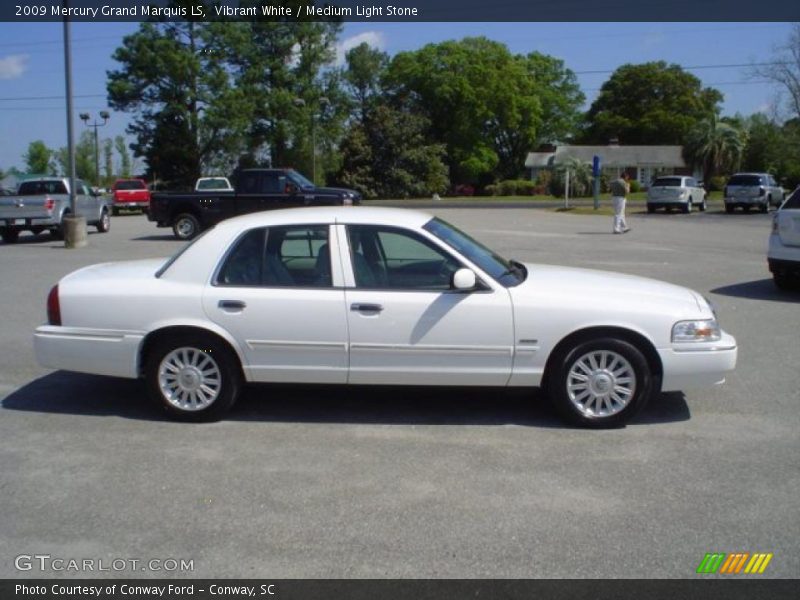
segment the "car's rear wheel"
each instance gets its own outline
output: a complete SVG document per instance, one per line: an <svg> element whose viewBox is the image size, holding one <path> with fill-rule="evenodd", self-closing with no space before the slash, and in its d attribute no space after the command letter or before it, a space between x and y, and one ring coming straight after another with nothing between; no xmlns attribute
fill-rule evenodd
<svg viewBox="0 0 800 600"><path fill-rule="evenodd" d="M652 204L647 204L647 212L650 213L654 213L656 209L656 206Z"/></svg>
<svg viewBox="0 0 800 600"><path fill-rule="evenodd" d="M654 379L646 358L636 346L624 340L610 337L579 342L556 356L552 371L548 376L549 394L561 416L570 422L581 426L598 428L620 426L627 422L646 405L654 391Z"/></svg>
<svg viewBox="0 0 800 600"><path fill-rule="evenodd" d="M731 214L734 212L734 206L726 203L725 208L726 213Z"/></svg>
<svg viewBox="0 0 800 600"><path fill-rule="evenodd" d="M185 240L190 240L197 236L200 231L200 224L198 219L192 214L188 213L184 213L177 216L173 224L173 230L174 234L178 239Z"/></svg>
<svg viewBox="0 0 800 600"><path fill-rule="evenodd" d="M699 207L699 209L701 212L705 212L707 208L707 200L704 198Z"/></svg>
<svg viewBox="0 0 800 600"><path fill-rule="evenodd" d="M769 209L769 201L759 205L759 209L761 213L768 213Z"/></svg>
<svg viewBox="0 0 800 600"><path fill-rule="evenodd" d="M776 287L781 290L786 291L800 291L800 276L792 276L791 274L781 273L773 273L773 280Z"/></svg>
<svg viewBox="0 0 800 600"><path fill-rule="evenodd" d="M682 208L682 212L685 213L691 213L693 208L693 205L691 200L689 200Z"/></svg>
<svg viewBox="0 0 800 600"><path fill-rule="evenodd" d="M3 242L7 244L12 244L17 242L19 237L19 230L15 229L8 228L4 228L0 230L0 238L2 238Z"/></svg>
<svg viewBox="0 0 800 600"><path fill-rule="evenodd" d="M145 366L145 375L149 394L171 417L187 421L216 421L223 417L235 403L241 387L242 378L238 360L230 349L212 336L201 334L187 334L175 336L158 341L148 354Z"/></svg>

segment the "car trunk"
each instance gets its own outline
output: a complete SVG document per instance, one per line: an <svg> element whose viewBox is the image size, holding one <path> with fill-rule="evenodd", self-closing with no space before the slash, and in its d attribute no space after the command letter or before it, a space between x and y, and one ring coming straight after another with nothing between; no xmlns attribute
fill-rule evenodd
<svg viewBox="0 0 800 600"><path fill-rule="evenodd" d="M764 194L765 190L760 177L756 176L737 176L730 179L725 189L725 193L726 197L735 198L739 197L746 198L758 197Z"/></svg>
<svg viewBox="0 0 800 600"><path fill-rule="evenodd" d="M5 197L0 197L0 220L8 220L38 218L45 218L51 215L46 208L46 204L49 198L42 196L7 196Z"/></svg>

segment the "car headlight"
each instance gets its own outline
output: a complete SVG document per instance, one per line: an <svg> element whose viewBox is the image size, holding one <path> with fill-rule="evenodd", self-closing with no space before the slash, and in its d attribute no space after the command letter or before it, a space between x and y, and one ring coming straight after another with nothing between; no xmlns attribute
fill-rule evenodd
<svg viewBox="0 0 800 600"><path fill-rule="evenodd" d="M721 340L721 331L715 318L707 320L679 321L672 327L672 343L695 342L712 342Z"/></svg>

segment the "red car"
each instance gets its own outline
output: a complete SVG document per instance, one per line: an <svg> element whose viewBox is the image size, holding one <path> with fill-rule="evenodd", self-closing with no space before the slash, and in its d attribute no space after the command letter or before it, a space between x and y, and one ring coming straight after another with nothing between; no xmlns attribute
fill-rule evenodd
<svg viewBox="0 0 800 600"><path fill-rule="evenodd" d="M145 181L141 179L122 179L115 182L112 189L113 197L112 213L117 216L121 209L140 209L144 212L148 210L151 195Z"/></svg>

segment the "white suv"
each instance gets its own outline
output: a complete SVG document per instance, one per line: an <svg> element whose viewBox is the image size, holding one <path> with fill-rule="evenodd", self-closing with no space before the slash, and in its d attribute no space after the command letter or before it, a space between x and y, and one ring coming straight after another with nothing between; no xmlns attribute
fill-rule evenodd
<svg viewBox="0 0 800 600"><path fill-rule="evenodd" d="M648 190L647 199L647 209L650 214L658 208L664 208L669 212L673 207L680 208L683 213L689 213L695 207L702 211L706 211L706 191L694 177L675 176L663 176L655 179Z"/></svg>
<svg viewBox="0 0 800 600"><path fill-rule="evenodd" d="M777 207L784 201L784 190L775 180L772 175L765 173L736 173L729 179L724 189L724 200L726 212L732 213L736 207L740 207L746 212L756 207L763 213L768 212L770 205Z"/></svg>
<svg viewBox="0 0 800 600"><path fill-rule="evenodd" d="M800 184L773 216L772 232L769 239L768 258L769 269L772 273L776 286L781 289L787 290L791 289L800 290Z"/></svg>

